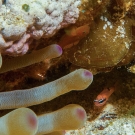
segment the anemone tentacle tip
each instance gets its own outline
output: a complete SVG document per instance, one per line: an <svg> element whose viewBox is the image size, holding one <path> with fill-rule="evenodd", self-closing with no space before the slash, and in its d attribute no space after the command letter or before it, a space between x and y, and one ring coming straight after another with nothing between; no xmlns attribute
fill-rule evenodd
<svg viewBox="0 0 135 135"><path fill-rule="evenodd" d="M84 71L84 75L88 77L93 78L93 75L90 71L86 70Z"/></svg>
<svg viewBox="0 0 135 135"><path fill-rule="evenodd" d="M37 119L38 118L34 117L36 116L30 113L28 115L28 122L31 128L35 129L36 128L38 124Z"/></svg>
<svg viewBox="0 0 135 135"><path fill-rule="evenodd" d="M85 113L84 109L80 108L77 108L76 111L76 113L79 119L83 120L86 119L86 111Z"/></svg>
<svg viewBox="0 0 135 135"><path fill-rule="evenodd" d="M56 43L56 48L60 54L61 56L62 52L62 48L58 45Z"/></svg>

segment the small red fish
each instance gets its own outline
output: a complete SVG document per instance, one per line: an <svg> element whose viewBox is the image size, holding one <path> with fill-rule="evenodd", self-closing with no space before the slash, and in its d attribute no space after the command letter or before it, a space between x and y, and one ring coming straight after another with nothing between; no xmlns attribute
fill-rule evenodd
<svg viewBox="0 0 135 135"><path fill-rule="evenodd" d="M75 26L73 27L71 27L65 30L65 36L64 34L58 43L58 45L60 45L63 49L68 48L69 48L75 44L77 42L88 34L90 30L90 28L88 24L84 25L76 28Z"/></svg>
<svg viewBox="0 0 135 135"><path fill-rule="evenodd" d="M102 106L106 103L113 92L114 92L115 88L116 87L112 87L108 88L104 88L104 89L97 97L94 101L95 106Z"/></svg>

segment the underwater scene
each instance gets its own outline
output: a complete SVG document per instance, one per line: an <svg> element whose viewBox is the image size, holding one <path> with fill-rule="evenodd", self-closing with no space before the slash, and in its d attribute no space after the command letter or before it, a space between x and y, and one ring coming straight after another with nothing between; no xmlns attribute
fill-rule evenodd
<svg viewBox="0 0 135 135"><path fill-rule="evenodd" d="M0 0L0 87L0 135L135 135L135 48L135 0Z"/></svg>

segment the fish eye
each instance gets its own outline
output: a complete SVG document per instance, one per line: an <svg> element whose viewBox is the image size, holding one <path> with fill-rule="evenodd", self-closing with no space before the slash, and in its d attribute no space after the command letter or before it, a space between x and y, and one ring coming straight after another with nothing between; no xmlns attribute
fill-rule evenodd
<svg viewBox="0 0 135 135"><path fill-rule="evenodd" d="M105 100L106 102L106 98L98 100L98 103L102 104Z"/></svg>

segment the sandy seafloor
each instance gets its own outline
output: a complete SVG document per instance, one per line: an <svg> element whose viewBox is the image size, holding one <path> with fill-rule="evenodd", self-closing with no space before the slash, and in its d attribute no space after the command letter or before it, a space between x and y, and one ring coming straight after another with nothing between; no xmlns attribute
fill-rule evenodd
<svg viewBox="0 0 135 135"><path fill-rule="evenodd" d="M130 101L126 102L128 100L126 99L122 99L117 102L118 103L110 104L108 103L104 108L99 116L95 119L91 121L90 119L91 115L89 113L88 116L88 120L83 128L73 131L67 131L66 135L135 135L135 117L131 114L134 112L135 108L135 106L133 109L132 106L134 106L135 101L134 99ZM118 107L122 106L123 103L126 105L121 108L121 109ZM121 113L118 111L122 111ZM124 112L128 111L127 112L127 113Z"/></svg>

